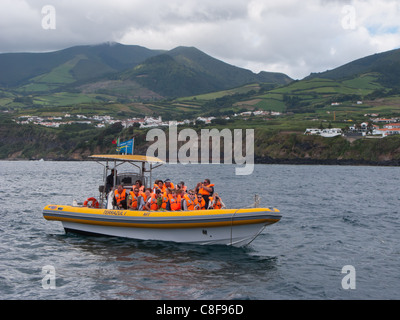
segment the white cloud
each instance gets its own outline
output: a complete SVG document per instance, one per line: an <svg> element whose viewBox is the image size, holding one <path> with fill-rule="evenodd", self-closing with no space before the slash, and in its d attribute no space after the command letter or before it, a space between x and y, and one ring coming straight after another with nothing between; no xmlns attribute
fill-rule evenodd
<svg viewBox="0 0 400 320"><path fill-rule="evenodd" d="M396 0L312 0L308 1L294 0L197 0L79 0L0 0L0 52L31 51L45 51L64 48L73 45L90 44L112 41L145 46L154 49L171 49L179 45L194 46L215 57L232 64L250 69L256 72L261 70L283 72L295 78L302 78L312 72L321 72L373 53L385 51L400 47L400 3ZM41 26L42 15L41 10L44 5L52 5L56 8L57 25L55 30L44 30Z"/></svg>

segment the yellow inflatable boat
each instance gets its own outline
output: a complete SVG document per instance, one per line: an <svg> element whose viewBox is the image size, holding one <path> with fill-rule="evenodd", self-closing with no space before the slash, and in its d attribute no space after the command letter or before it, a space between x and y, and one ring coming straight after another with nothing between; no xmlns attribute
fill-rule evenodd
<svg viewBox="0 0 400 320"><path fill-rule="evenodd" d="M145 240L155 240L199 244L220 244L238 246L243 246L248 244L260 234L266 226L276 223L282 218L278 209L272 208L253 208L183 211L136 211L115 209L107 198L105 184L99 188L100 193L98 209L75 204L74 206L50 204L43 209L43 215L46 220L61 222L66 232L72 232L88 234L122 237ZM139 168L139 173L117 173L122 184L126 183L126 188L131 187L137 177L147 186L151 185L151 171L164 163L159 158L131 155L95 155L90 158L98 162L105 161L104 170L105 182L110 166L110 161L114 164L113 168L117 168L120 164L128 162Z"/></svg>

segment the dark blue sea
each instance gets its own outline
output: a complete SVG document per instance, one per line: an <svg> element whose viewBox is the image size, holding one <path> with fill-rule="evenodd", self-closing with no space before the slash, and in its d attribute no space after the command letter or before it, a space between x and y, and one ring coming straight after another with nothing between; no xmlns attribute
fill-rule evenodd
<svg viewBox="0 0 400 320"><path fill-rule="evenodd" d="M261 206L279 208L283 216L280 222L266 228L258 238L245 248L235 248L224 246L203 246L65 234L60 222L49 222L42 218L42 208L49 203L71 205L74 200L82 201L91 196L97 196L102 176L102 167L94 162L0 161L0 300L62 299L67 300L163 299L174 300L263 300L267 299L316 300L400 299L400 167L265 165L256 165L253 175L236 177L234 165L166 165L155 170L153 178L170 179L176 182L184 180L189 187L209 177L228 207L244 207L252 205L255 193L261 197ZM53 282L44 280L50 267Z"/></svg>

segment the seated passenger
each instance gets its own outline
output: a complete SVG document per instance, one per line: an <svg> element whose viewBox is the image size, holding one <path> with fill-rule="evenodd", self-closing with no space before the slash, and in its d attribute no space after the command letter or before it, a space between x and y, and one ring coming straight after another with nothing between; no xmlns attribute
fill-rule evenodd
<svg viewBox="0 0 400 320"><path fill-rule="evenodd" d="M151 193L150 190L151 190L149 187L147 190L146 188L145 195L146 197L145 204L143 208L143 210L154 211L158 210L157 199L157 194L155 193ZM161 194L161 190L157 190L158 194Z"/></svg>
<svg viewBox="0 0 400 320"><path fill-rule="evenodd" d="M157 189L159 190L156 190L155 195L156 193L157 205L157 210L160 210L162 208L163 202L163 195L161 191L161 190Z"/></svg>
<svg viewBox="0 0 400 320"><path fill-rule="evenodd" d="M162 202L161 209L167 210L167 205L168 207L169 200L171 196L171 189L166 189L164 193L163 191L162 198Z"/></svg>
<svg viewBox="0 0 400 320"><path fill-rule="evenodd" d="M206 203L201 194L197 194L197 197L195 199L195 210L205 210L206 208Z"/></svg>
<svg viewBox="0 0 400 320"><path fill-rule="evenodd" d="M205 200L206 206L207 209L209 205L209 197L213 195L214 191L214 184L211 184L209 179L204 179L204 182L199 182L196 187L196 191L197 193L202 195L204 200Z"/></svg>
<svg viewBox="0 0 400 320"><path fill-rule="evenodd" d="M115 190L114 195L114 205L118 207L118 209L127 209L127 196L126 189L124 189L122 185L119 185L117 189Z"/></svg>
<svg viewBox="0 0 400 320"><path fill-rule="evenodd" d="M195 194L194 190L189 190L189 191L182 200L182 209L185 211L190 211L195 210Z"/></svg>
<svg viewBox="0 0 400 320"><path fill-rule="evenodd" d="M148 188L146 188L144 192L140 192L140 188L139 191L139 195L141 195L142 196L145 203L146 203L149 198L150 196L151 198L152 193L152 189Z"/></svg>
<svg viewBox="0 0 400 320"><path fill-rule="evenodd" d="M181 182L177 184L177 190L181 190L184 192L182 193L187 193L187 185L186 187L184 181L181 181Z"/></svg>
<svg viewBox="0 0 400 320"><path fill-rule="evenodd" d="M165 192L166 190L166 189L170 188L171 189L175 189L175 188L174 184L169 180L171 179L167 179L164 181L163 190L161 191Z"/></svg>
<svg viewBox="0 0 400 320"><path fill-rule="evenodd" d="M164 184L162 180L156 180L153 187L153 192L155 193L158 188L161 192L163 189L163 184Z"/></svg>
<svg viewBox="0 0 400 320"><path fill-rule="evenodd" d="M134 191L131 191L130 194L128 201L128 208L132 210L137 210L139 211L143 209L144 204L143 195L142 197L139 193L139 188L135 187L134 186Z"/></svg>
<svg viewBox="0 0 400 320"><path fill-rule="evenodd" d="M140 180L136 180L135 185L139 190L139 192L143 192L144 194L145 188L145 187Z"/></svg>
<svg viewBox="0 0 400 320"><path fill-rule="evenodd" d="M181 209L181 202L179 197L178 199L178 194L176 190L172 190L171 195L172 195L170 199L169 200L169 210L172 211L180 211ZM167 208L168 210L168 205Z"/></svg>
<svg viewBox="0 0 400 320"><path fill-rule="evenodd" d="M218 193L215 193L215 196L209 198L210 200L209 205L209 209L221 209L226 207L224 203L222 201Z"/></svg>

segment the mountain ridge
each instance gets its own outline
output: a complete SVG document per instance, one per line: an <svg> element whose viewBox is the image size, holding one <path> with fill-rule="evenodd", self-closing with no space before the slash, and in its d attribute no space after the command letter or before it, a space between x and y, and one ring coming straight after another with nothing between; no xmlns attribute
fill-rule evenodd
<svg viewBox="0 0 400 320"><path fill-rule="evenodd" d="M380 73L380 82L391 87L400 87L400 79L397 74L400 74L400 48L388 51L378 53L354 60L336 68L318 73L312 73L302 80L308 80L318 78L337 80L341 80L359 75L370 73Z"/></svg>
<svg viewBox="0 0 400 320"><path fill-rule="evenodd" d="M196 48L181 46L168 51L164 50L154 50L134 45L125 45L117 43L105 43L97 45L76 46L57 51L42 53L8 53L0 54L0 87L16 90L23 94L39 92L66 90L79 90L79 86L86 83L108 80L134 80L142 85L147 85L149 90L155 90L156 94L166 97L182 96L215 91L254 82L263 82L268 81L278 84L291 83L291 78L283 74L263 72L258 75L249 70L230 65L208 55ZM143 81L144 74L137 74L139 65L151 72L146 75L149 81ZM174 70L168 72L167 67L176 69L178 78L170 78ZM167 55L174 60L161 59L163 55ZM151 59L158 56L162 56L157 60ZM60 73L65 76L60 78ZM133 79L128 79L130 75Z"/></svg>

